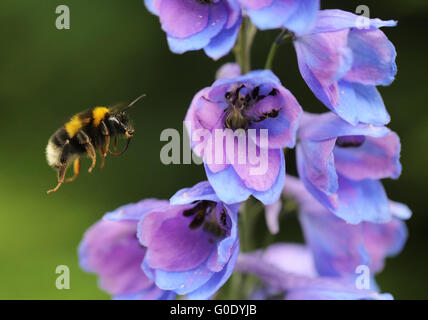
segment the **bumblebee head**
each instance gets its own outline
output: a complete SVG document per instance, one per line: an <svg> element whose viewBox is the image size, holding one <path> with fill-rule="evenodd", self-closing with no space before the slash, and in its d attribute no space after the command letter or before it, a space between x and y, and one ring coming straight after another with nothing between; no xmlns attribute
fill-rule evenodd
<svg viewBox="0 0 428 320"><path fill-rule="evenodd" d="M109 116L107 120L109 126L111 130L117 134L127 135L126 136L127 138L131 138L134 134L134 130L128 116L126 112L119 112L121 113L114 114Z"/></svg>

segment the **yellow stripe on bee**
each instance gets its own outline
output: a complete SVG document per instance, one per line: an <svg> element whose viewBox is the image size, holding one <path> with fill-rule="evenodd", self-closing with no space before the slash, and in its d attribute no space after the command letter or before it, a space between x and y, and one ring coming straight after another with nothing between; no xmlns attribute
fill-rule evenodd
<svg viewBox="0 0 428 320"><path fill-rule="evenodd" d="M97 107L93 109L93 124L95 127L99 126L101 121L105 118L105 115L110 111L105 107Z"/></svg>
<svg viewBox="0 0 428 320"><path fill-rule="evenodd" d="M80 118L79 119L79 115L76 115L72 117L70 121L65 124L65 128L70 138L74 137L78 131L82 128L84 124Z"/></svg>

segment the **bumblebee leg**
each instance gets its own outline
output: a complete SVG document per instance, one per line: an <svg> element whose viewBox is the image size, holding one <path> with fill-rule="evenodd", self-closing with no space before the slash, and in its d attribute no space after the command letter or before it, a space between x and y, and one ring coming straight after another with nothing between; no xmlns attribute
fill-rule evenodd
<svg viewBox="0 0 428 320"><path fill-rule="evenodd" d="M74 161L73 170L74 168L74 173L73 177L66 179L66 182L71 182L75 180L78 176L80 172L80 167L81 161L80 163L80 158L78 158Z"/></svg>
<svg viewBox="0 0 428 320"><path fill-rule="evenodd" d="M95 168L96 162L96 154L95 149L87 134L83 131L82 130L77 133L77 137L80 143L80 144L84 145L87 153L89 157L92 161L91 167L88 169L88 173L91 173L94 168Z"/></svg>
<svg viewBox="0 0 428 320"><path fill-rule="evenodd" d="M57 191L60 187L63 184L67 167L67 164L62 164L58 171L58 183L56 187L55 188L48 191L47 192L48 195L52 193Z"/></svg>
<svg viewBox="0 0 428 320"><path fill-rule="evenodd" d="M68 139L63 148L62 153L60 158L60 162L61 164L58 170L58 183L56 187L55 188L48 191L47 192L48 195L52 193L57 191L63 183L64 181L65 175L67 168L67 164L68 154L70 150L70 146L69 141Z"/></svg>
<svg viewBox="0 0 428 320"><path fill-rule="evenodd" d="M108 153L109 148L110 144L110 137L108 129L104 121L101 121L101 131L105 138L105 146L101 147L101 152L102 160L101 167L99 168L103 169L105 164L105 160Z"/></svg>
<svg viewBox="0 0 428 320"><path fill-rule="evenodd" d="M114 140L114 153L110 151L110 152L112 155L118 152L117 151L118 140L117 135Z"/></svg>

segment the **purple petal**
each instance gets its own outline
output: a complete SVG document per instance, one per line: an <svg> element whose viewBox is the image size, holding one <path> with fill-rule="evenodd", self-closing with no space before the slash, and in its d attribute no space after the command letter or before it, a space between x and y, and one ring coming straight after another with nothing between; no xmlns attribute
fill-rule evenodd
<svg viewBox="0 0 428 320"><path fill-rule="evenodd" d="M217 245L217 251L213 252L208 259L207 263L207 267L211 270L215 272L219 272L224 268L226 263L230 260L232 255L233 255L233 251L236 246L237 241L239 241L238 234L238 208L235 206L227 206L227 204L224 208L226 210L230 224L230 231L228 236L220 241ZM217 214L220 214L223 210L223 207L217 207Z"/></svg>
<svg viewBox="0 0 428 320"><path fill-rule="evenodd" d="M176 295L176 294L170 291L165 291L159 288L155 285L153 285L153 286L147 289L141 291L137 293L126 295L120 295L114 296L113 300L174 300Z"/></svg>
<svg viewBox="0 0 428 320"><path fill-rule="evenodd" d="M140 265L144 257L146 250L140 246L135 236L137 228L136 222L130 221L111 221L101 220L93 226L86 232L82 241L79 246L79 252L80 264L83 269L89 272L93 272L98 274L100 278L100 287L106 291L113 295L123 295L132 294L148 288L153 284L140 269Z"/></svg>
<svg viewBox="0 0 428 320"><path fill-rule="evenodd" d="M147 247L152 238L154 234L162 224L166 220L174 218L178 215L184 210L188 209L192 207L191 205L184 205L182 206L171 206L166 209L168 210L161 210L159 211L155 210L151 211L143 216L140 220L137 227L137 235L140 242L142 246Z"/></svg>
<svg viewBox="0 0 428 320"><path fill-rule="evenodd" d="M388 39L382 31L375 29L370 30L351 30L348 40L348 45L352 50L354 58L352 68L346 75L344 79L350 82L357 82L366 85L390 85L394 79L397 72L397 67L395 61L397 55L393 44Z"/></svg>
<svg viewBox="0 0 428 320"><path fill-rule="evenodd" d="M392 27L396 26L397 22L392 20L384 21L377 19L368 19L362 16L356 15L352 13L340 10L322 10L318 12L318 16L315 27L310 31L313 33L332 32L345 29L349 29L353 28L362 29L369 28Z"/></svg>
<svg viewBox="0 0 428 320"><path fill-rule="evenodd" d="M319 275L333 277L347 276L349 277L355 275L355 270L358 265L369 265L370 261L370 257L363 245L363 233L362 224L354 225L349 224L343 220L338 218L326 210L322 210L316 214L307 213L303 210L299 216L307 244L310 246Z"/></svg>
<svg viewBox="0 0 428 320"><path fill-rule="evenodd" d="M159 7L159 15L163 30L171 37L178 38L187 38L202 31L207 27L209 19L211 6L202 3L198 1L190 0L162 0Z"/></svg>
<svg viewBox="0 0 428 320"><path fill-rule="evenodd" d="M241 18L240 16L236 23L231 27L222 31L210 41L210 42L204 49L205 53L210 57L216 60L226 55L231 51L235 44L238 37L239 32L241 24Z"/></svg>
<svg viewBox="0 0 428 320"><path fill-rule="evenodd" d="M336 82L345 75L352 67L352 51L347 47L349 30L344 30L333 33L322 33L305 36L298 38L294 43L297 55L299 69L305 81L316 96L329 108L334 110L339 102L339 90Z"/></svg>
<svg viewBox="0 0 428 320"><path fill-rule="evenodd" d="M363 221L378 223L384 223L390 221L391 217L388 201L385 191L381 183L377 180L371 180L351 181L339 175L339 179L338 200L339 206L337 210L335 210L335 214L349 223L353 224L357 224Z"/></svg>
<svg viewBox="0 0 428 320"><path fill-rule="evenodd" d="M397 179L401 173L401 165L399 161L400 151L400 142L398 137L394 132L390 132L387 136L378 138L366 137L364 143L359 147L350 147L346 148L336 147L334 151L336 169L341 174L353 180L374 179L392 178Z"/></svg>
<svg viewBox="0 0 428 320"><path fill-rule="evenodd" d="M128 204L121 207L112 212L109 212L104 215L103 219L107 220L116 221L123 221L128 220L133 221L137 221L144 215L151 211L156 210L161 211L169 207L169 202L166 200L150 199L146 199L135 204Z"/></svg>
<svg viewBox="0 0 428 320"><path fill-rule="evenodd" d="M266 191L271 188L279 176L283 151L279 149L270 149L265 153L266 157L260 155L258 163L255 159L251 159L248 151L247 156L245 160L245 164L240 164L238 152L235 152L235 156L234 159L230 159L233 167L238 175L242 180L245 186L256 191ZM248 139L248 148L253 147L257 154L261 155L260 148L253 143L252 140ZM234 150L238 150L237 146ZM250 145L254 144L254 146Z"/></svg>
<svg viewBox="0 0 428 320"><path fill-rule="evenodd" d="M170 200L171 205L182 205L192 203L193 201L206 200L218 202L219 200L215 192L211 186L208 181L203 181L190 188L185 188L178 191Z"/></svg>
<svg viewBox="0 0 428 320"><path fill-rule="evenodd" d="M393 298L391 294L380 294L374 291L360 290L354 288L349 285L343 284L341 288L336 286L332 288L321 286L314 285L303 288L299 288L295 290L290 291L286 296L286 300L392 300Z"/></svg>
<svg viewBox="0 0 428 320"><path fill-rule="evenodd" d="M264 204L266 205L271 204L277 201L280 197L282 191L284 187L285 173L285 163L284 154L281 149L281 159L280 161L281 165L277 179L271 188L266 191L257 191L253 192L253 196Z"/></svg>
<svg viewBox="0 0 428 320"><path fill-rule="evenodd" d="M268 264L264 259L264 254L259 251L241 255L238 261L237 270L243 272L250 272L256 275L261 279L273 290L281 292L287 292L287 299L391 299L392 297L388 294L379 295L376 291L355 289L355 283L350 283L347 279L327 277L310 277L296 273L286 271L277 266L278 258Z"/></svg>
<svg viewBox="0 0 428 320"><path fill-rule="evenodd" d="M407 239L407 229L405 223L398 219L394 218L388 223L384 224L363 223L363 229L364 239L363 237L364 244L370 255L371 261L370 270L373 272L380 272L383 268L386 257L392 257L401 252Z"/></svg>
<svg viewBox="0 0 428 320"><path fill-rule="evenodd" d="M324 162L328 165L322 172L321 180L316 175L312 176L308 175L311 170L307 170L307 166L312 167L312 164L308 160L304 154L303 147L299 144L296 149L296 159L299 176L306 188L312 195L315 198L324 206L330 210L336 210L338 206L338 198L337 194L323 191L314 185L311 181L318 182L319 186L323 187L327 191L329 190L335 192L338 188L338 180L336 176L334 178L335 172L331 170L327 170L329 162ZM329 174L334 175L329 177Z"/></svg>
<svg viewBox="0 0 428 320"><path fill-rule="evenodd" d="M329 112L330 113L316 114L304 113L298 133L299 139L304 140L320 141L333 139L338 137L349 136L368 136L377 138L386 136L390 131L389 129L383 126L376 126L360 123L356 125L352 125L342 119L336 115Z"/></svg>
<svg viewBox="0 0 428 320"><path fill-rule="evenodd" d="M232 79L241 76L241 70L240 66L236 63L226 63L217 71L216 76L216 80L221 79Z"/></svg>
<svg viewBox="0 0 428 320"><path fill-rule="evenodd" d="M298 171L300 176L304 176L306 180L316 188L328 195L336 193L338 186L338 179L335 168L333 152L336 140L335 139L325 140L326 141L315 142L303 139L298 147L298 160L301 164L300 166L302 171Z"/></svg>
<svg viewBox="0 0 428 320"><path fill-rule="evenodd" d="M268 96L257 103L252 111L254 117L259 118L274 111L279 111L278 115L275 118L269 117L262 121L252 123L249 128L252 129L256 129L258 134L253 136L257 138L252 140L259 145L260 138L259 129L268 129L268 144L269 148L283 148L287 147L292 148L295 146L296 136L297 129L303 112L301 107L293 95L288 90L281 86L275 86L279 93L275 96Z"/></svg>
<svg viewBox="0 0 428 320"><path fill-rule="evenodd" d="M144 0L145 5L149 11L153 14L158 15L159 13L160 4L162 0Z"/></svg>
<svg viewBox="0 0 428 320"><path fill-rule="evenodd" d="M208 22L203 30L188 37L184 38L179 38L172 36L169 33L167 38L170 49L175 53L184 53L185 51L202 49L210 43L211 39L218 35L222 31L224 27L227 22L227 9L223 2L215 5L206 6L208 5L202 5L206 7L211 7L211 13ZM185 1L198 2L191 0L187 0ZM168 0L171 1L181 1L179 0Z"/></svg>
<svg viewBox="0 0 428 320"><path fill-rule="evenodd" d="M211 235L200 228L193 230L189 228L192 217L184 217L181 210L175 210L175 216L170 216L166 219L160 218L163 221L156 230L150 230L151 236L147 243L148 250L146 256L146 260L149 266L154 269L161 269L165 271L187 271L197 267L204 261L205 261L215 246L214 242L211 239ZM155 216L159 216L159 213L150 213L145 216L141 222L141 233L147 232L148 227L153 226L152 223L145 225L145 219L154 219Z"/></svg>
<svg viewBox="0 0 428 320"><path fill-rule="evenodd" d="M263 253L263 261L269 264L274 265L284 271L297 274L302 275L309 277L317 277L317 272L315 268L313 256L310 250L306 246L297 244L278 243L269 246Z"/></svg>
<svg viewBox="0 0 428 320"><path fill-rule="evenodd" d="M255 87L263 84L267 85L271 84L272 86L277 85L281 85L281 82L277 76L270 70L255 70L246 74L234 79L220 79L215 82L212 86L212 90L210 91L214 94L210 94L210 99L215 100L215 96L219 96L224 99L224 94L227 90L223 85L230 85L236 83L247 83L247 82ZM215 90L217 86L219 90Z"/></svg>
<svg viewBox="0 0 428 320"><path fill-rule="evenodd" d="M197 300L208 299L214 295L217 290L219 290L230 277L235 267L236 263L239 253L239 242L238 240L234 248L233 253L226 267L220 272L215 273L210 280L200 287L187 295L187 298L191 300Z"/></svg>
<svg viewBox="0 0 428 320"><path fill-rule="evenodd" d="M239 1L244 7L249 9L258 10L266 7L272 5L273 2L277 0L239 0Z"/></svg>
<svg viewBox="0 0 428 320"><path fill-rule="evenodd" d="M279 231L279 221L278 221L282 206L282 202L283 201L279 200L269 205L265 205L265 216L267 225L269 230L271 234L277 234Z"/></svg>

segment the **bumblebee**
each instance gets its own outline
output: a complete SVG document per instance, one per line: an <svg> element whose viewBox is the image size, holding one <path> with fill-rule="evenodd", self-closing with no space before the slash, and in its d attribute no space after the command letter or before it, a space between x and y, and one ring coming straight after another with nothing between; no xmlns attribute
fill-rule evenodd
<svg viewBox="0 0 428 320"><path fill-rule="evenodd" d="M130 103L122 103L109 108L100 106L89 110L84 111L75 115L52 135L49 140L46 149L46 156L48 164L58 171L58 183L56 187L48 191L47 194L55 192L60 188L64 181L69 182L74 181L78 176L80 172L80 160L82 156L87 156L93 161L88 171L90 174L96 166L96 152L98 149L102 158L101 169L103 169L108 152L116 156L123 154L128 148L129 144L134 133L134 129L130 123L127 112L135 103L146 95L143 94ZM126 146L122 152L117 152L118 137L127 137ZM73 161L74 175L65 181L65 175L68 167ZM110 144L111 138L114 138L114 152L110 151Z"/></svg>

